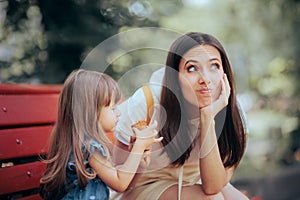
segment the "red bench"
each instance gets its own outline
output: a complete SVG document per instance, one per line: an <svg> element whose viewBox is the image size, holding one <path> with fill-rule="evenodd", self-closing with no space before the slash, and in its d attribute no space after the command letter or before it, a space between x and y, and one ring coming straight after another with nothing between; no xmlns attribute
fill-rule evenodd
<svg viewBox="0 0 300 200"><path fill-rule="evenodd" d="M41 199L38 194L39 180L45 169L45 164L40 161L40 156L47 154L47 146L48 138L57 116L57 106L61 85L37 85L15 84L0 84L0 168L0 199L20 199L25 200Z"/></svg>
<svg viewBox="0 0 300 200"><path fill-rule="evenodd" d="M41 156L45 156L47 152L47 145L49 136L57 116L57 104L62 85L38 85L16 84L0 84L0 199L38 200L42 198L38 195L39 181L45 169L45 164L40 161ZM108 135L113 143L115 139L112 132Z"/></svg>

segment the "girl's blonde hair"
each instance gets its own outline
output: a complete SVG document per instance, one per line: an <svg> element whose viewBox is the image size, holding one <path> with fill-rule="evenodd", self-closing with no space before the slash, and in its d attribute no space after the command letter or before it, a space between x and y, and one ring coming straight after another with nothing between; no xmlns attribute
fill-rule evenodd
<svg viewBox="0 0 300 200"><path fill-rule="evenodd" d="M72 72L68 77L65 82L62 89L59 100L57 121L51 134L48 154L46 161L46 171L40 182L44 191L49 192L54 191L58 188L64 188L64 184L66 180L66 168L71 154L73 152L79 184L84 187L87 183L88 179L92 179L96 176L95 172L86 172L84 161L88 157L90 146L90 141L93 139L102 145L106 151L109 159L109 154L111 154L111 142L102 128L99 122L100 111L103 106L109 106L111 101L118 102L120 98L120 91L116 82L109 76L99 72L80 69Z"/></svg>

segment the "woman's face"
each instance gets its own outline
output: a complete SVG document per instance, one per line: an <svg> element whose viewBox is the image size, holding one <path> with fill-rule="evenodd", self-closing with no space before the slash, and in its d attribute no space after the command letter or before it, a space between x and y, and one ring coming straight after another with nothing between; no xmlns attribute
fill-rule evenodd
<svg viewBox="0 0 300 200"><path fill-rule="evenodd" d="M121 114L119 110L117 109L115 104L114 104L112 100L109 106L103 106L101 109L99 119L99 123L100 123L102 127L105 132L109 132L114 130L117 123Z"/></svg>
<svg viewBox="0 0 300 200"><path fill-rule="evenodd" d="M221 92L221 76L222 78L224 73L222 63L221 56L218 50L214 47L210 45L199 45L191 49L184 54L179 64L179 81L182 93L185 99L191 104L199 107L200 108L210 105L213 101L217 100Z"/></svg>

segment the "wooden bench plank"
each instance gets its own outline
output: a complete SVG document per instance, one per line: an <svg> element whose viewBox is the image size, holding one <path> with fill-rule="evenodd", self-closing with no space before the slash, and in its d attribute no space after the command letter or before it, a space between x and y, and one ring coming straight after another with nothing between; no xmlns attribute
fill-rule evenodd
<svg viewBox="0 0 300 200"><path fill-rule="evenodd" d="M45 169L45 164L37 161L37 162L22 164L14 166L2 168L0 168L0 176L2 181L0 181L0 195L2 195L20 191L34 188L38 188L40 179Z"/></svg>
<svg viewBox="0 0 300 200"><path fill-rule="evenodd" d="M4 129L0 130L0 160L4 160L22 157L32 156L44 154L47 152L49 136L50 136L53 126L49 125L47 126L42 126L30 127L10 129Z"/></svg>
<svg viewBox="0 0 300 200"><path fill-rule="evenodd" d="M25 197L16 199L19 200L43 200L41 196L38 194L34 194L36 195L32 195Z"/></svg>
<svg viewBox="0 0 300 200"><path fill-rule="evenodd" d="M4 95L15 94L59 94L62 88L62 85L58 84L33 84L35 85L31 84L11 83L3 83L1 84L0 85L0 94L6 94Z"/></svg>
<svg viewBox="0 0 300 200"><path fill-rule="evenodd" d="M0 127L11 126L18 126L29 125L53 123L56 119L57 115L57 107L59 95L57 94L43 94L39 95L0 95Z"/></svg>

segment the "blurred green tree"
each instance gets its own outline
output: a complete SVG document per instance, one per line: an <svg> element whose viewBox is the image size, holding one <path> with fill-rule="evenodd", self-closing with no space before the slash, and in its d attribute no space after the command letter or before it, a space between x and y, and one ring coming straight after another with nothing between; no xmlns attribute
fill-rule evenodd
<svg viewBox="0 0 300 200"><path fill-rule="evenodd" d="M101 42L113 35L118 33L121 27L158 26L159 15L162 15L163 10L154 9L152 4L147 1L105 0L98 1L70 0L61 1L55 0L42 0L22 1L9 0L0 2L0 8L2 12L0 27L0 55L1 73L0 78L1 82L25 82L62 83L67 74L74 69L79 68L82 61L87 53ZM173 6L173 11L179 8L178 2L168 3ZM111 76L113 76L117 73L110 69ZM160 1L163 3L168 1Z"/></svg>
<svg viewBox="0 0 300 200"><path fill-rule="evenodd" d="M273 149L266 155L262 155L264 164L270 161L291 164L300 160L299 142L300 134L300 68L299 63L300 45L300 0L248 0L239 2L235 0L222 1L196 0L100 0L93 1L81 0L66 0L62 1L54 0L0 0L0 82L23 82L62 83L67 74L74 69L79 68L86 55L95 47L104 40L124 30L137 27L164 27L184 33L190 31L201 31L213 34L224 43L233 64L237 79L239 92L249 93L248 100L252 98L255 103L249 112L250 126L251 130L250 141L264 140L271 144ZM162 63L159 57L161 52L142 51L129 53L114 62L107 72L117 79L127 70L144 63L149 63L153 60ZM256 169L272 171L262 165L255 165ZM107 47L108 54L113 50ZM139 78L147 80L142 74ZM255 145L255 149L262 153Z"/></svg>

